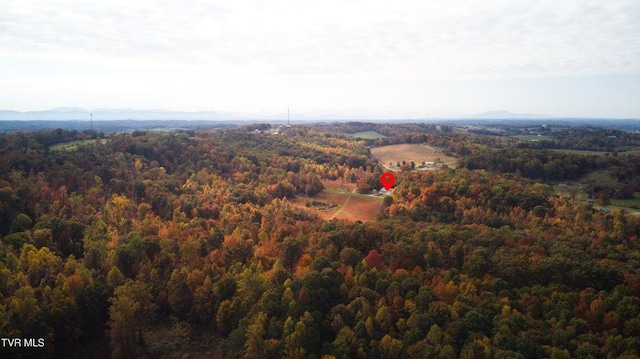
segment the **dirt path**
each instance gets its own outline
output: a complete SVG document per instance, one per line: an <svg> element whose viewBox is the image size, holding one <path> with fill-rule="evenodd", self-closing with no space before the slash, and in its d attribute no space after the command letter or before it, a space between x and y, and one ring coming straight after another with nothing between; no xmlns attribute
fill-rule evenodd
<svg viewBox="0 0 640 359"><path fill-rule="evenodd" d="M347 197L341 208L330 217L330 219L334 219L337 215L345 209L348 203L350 198L351 198L352 193L350 192L348 192Z"/></svg>

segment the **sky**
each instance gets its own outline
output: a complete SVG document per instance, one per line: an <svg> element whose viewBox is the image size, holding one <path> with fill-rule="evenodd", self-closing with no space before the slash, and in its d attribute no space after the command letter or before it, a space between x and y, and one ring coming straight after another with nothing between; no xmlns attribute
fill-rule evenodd
<svg viewBox="0 0 640 359"><path fill-rule="evenodd" d="M161 1L139 0L80 1L64 0L2 0L0 15L0 109L21 111L42 110L59 107L161 109L185 111L210 110L243 113L284 113L290 105L292 114L357 113L381 117L447 117L501 110L564 117L640 118L640 0L568 0L558 1L480 0L454 1L308 0Z"/></svg>

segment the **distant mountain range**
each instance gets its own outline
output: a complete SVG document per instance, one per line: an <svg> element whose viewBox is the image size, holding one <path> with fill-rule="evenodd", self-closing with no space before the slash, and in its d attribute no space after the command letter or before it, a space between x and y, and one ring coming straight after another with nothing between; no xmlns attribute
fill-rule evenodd
<svg viewBox="0 0 640 359"><path fill-rule="evenodd" d="M90 110L79 108L74 108L64 107L50 110L24 112L0 110L0 120L70 120L89 121L92 115L94 121L107 120L201 120L224 121L243 118L237 114L206 111L190 112L159 110L114 109L100 109Z"/></svg>
<svg viewBox="0 0 640 359"><path fill-rule="evenodd" d="M229 121L233 120L246 121L275 120L287 120L287 112L271 113L242 113L207 111L188 112L184 111L124 109L95 109L91 110L73 107L61 107L49 110L23 112L6 110L0 110L0 120L66 120L89 121L92 115L94 121L109 120L182 120ZM315 112L303 114L291 113L291 121L322 121L345 120L393 120L446 119L541 119L550 118L549 116L532 114L521 114L504 111L490 111L474 115L469 115L452 111L436 111L419 114L415 112L361 110L363 111L329 112Z"/></svg>
<svg viewBox="0 0 640 359"><path fill-rule="evenodd" d="M551 118L550 116L537 114L529 114L525 113L525 114L514 113L507 111L488 111L472 116L472 118L483 119L540 119Z"/></svg>

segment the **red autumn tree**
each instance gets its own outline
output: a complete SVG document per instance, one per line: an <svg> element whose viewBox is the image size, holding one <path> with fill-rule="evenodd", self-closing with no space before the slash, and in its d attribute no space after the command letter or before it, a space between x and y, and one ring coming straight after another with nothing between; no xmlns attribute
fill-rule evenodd
<svg viewBox="0 0 640 359"><path fill-rule="evenodd" d="M368 254L365 258L365 262L370 266L379 268L383 266L382 256L381 255L377 250L373 249Z"/></svg>

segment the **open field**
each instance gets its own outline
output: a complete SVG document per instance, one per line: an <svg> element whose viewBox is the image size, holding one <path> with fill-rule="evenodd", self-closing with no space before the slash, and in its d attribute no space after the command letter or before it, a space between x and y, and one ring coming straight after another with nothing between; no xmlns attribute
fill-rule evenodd
<svg viewBox="0 0 640 359"><path fill-rule="evenodd" d="M517 138L524 141L538 141L549 140L553 139L549 136L541 135L518 135L514 136L510 136L510 137Z"/></svg>
<svg viewBox="0 0 640 359"><path fill-rule="evenodd" d="M579 150L564 149L551 149L550 151L556 152L560 152L564 153L581 155L590 156L594 156L592 155L599 156L603 156L608 153L610 154L610 152L602 151Z"/></svg>
<svg viewBox="0 0 640 359"><path fill-rule="evenodd" d="M431 162L435 164L427 167L432 168L445 164L450 167L457 167L457 158L444 155L442 149L426 145L416 144L398 144L371 148L371 152L374 159L378 159L385 167L392 169L397 169L396 163L404 161L408 163L412 161L418 166L425 162ZM394 165L389 166L390 162Z"/></svg>
<svg viewBox="0 0 640 359"><path fill-rule="evenodd" d="M625 207L636 209L640 209L640 192L636 192L635 194L634 192L634 197L630 199L611 199L611 201L612 205L616 206Z"/></svg>
<svg viewBox="0 0 640 359"><path fill-rule="evenodd" d="M359 132L350 134L352 137L362 139L377 139L384 138L388 137L386 136L374 131L362 131L364 132Z"/></svg>
<svg viewBox="0 0 640 359"><path fill-rule="evenodd" d="M377 212L382 204L383 196L375 196L352 193L356 187L355 184L341 181L330 181L326 180L322 181L325 188L319 193L312 197L300 196L290 200L293 204L300 207L304 207L307 202L316 201L328 204L335 204L336 206L328 209L316 210L320 217L324 219L346 219L352 221L360 220L364 222L376 219Z"/></svg>
<svg viewBox="0 0 640 359"><path fill-rule="evenodd" d="M583 190L580 183L575 182L571 183L565 183L561 187L558 183L552 184L554 192L561 195L575 196L575 200L579 203L587 203L591 202L594 206L599 207L597 204L597 199L590 199L587 194ZM611 209L626 210L636 215L640 215L640 192L636 192L633 199L611 199L611 205L609 206ZM595 177L602 177L602 174L596 174Z"/></svg>
<svg viewBox="0 0 640 359"><path fill-rule="evenodd" d="M618 211L626 210L627 212L637 216L640 216L640 210L637 209L632 207L629 207L625 205L621 206L614 203L614 200L612 200L612 203L609 207L613 210L620 210ZM626 201L624 200L617 200L620 201Z"/></svg>
<svg viewBox="0 0 640 359"><path fill-rule="evenodd" d="M549 151L553 151L573 154L584 155L590 155L603 156L607 154L611 155L611 152L601 151L578 150L562 149L552 149ZM634 149L630 149L632 150L627 150L623 152L619 152L620 157L621 156L628 155L636 155L640 154L640 150Z"/></svg>
<svg viewBox="0 0 640 359"><path fill-rule="evenodd" d="M595 183L604 184L610 187L617 187L621 186L616 179L612 178L609 173L605 170L596 170L580 178L580 183L587 184L592 182Z"/></svg>
<svg viewBox="0 0 640 359"><path fill-rule="evenodd" d="M576 201L581 203L585 203L589 201L588 195L583 190L580 183L576 182L567 183L562 181L563 185L562 186L558 183L551 183L553 189L555 194L564 195L575 196Z"/></svg>
<svg viewBox="0 0 640 359"><path fill-rule="evenodd" d="M87 140L73 141L62 143L56 144L49 147L50 151L75 151L79 145L82 145L97 141L97 139L89 139ZM102 139L101 142L104 143L108 140L106 139Z"/></svg>

